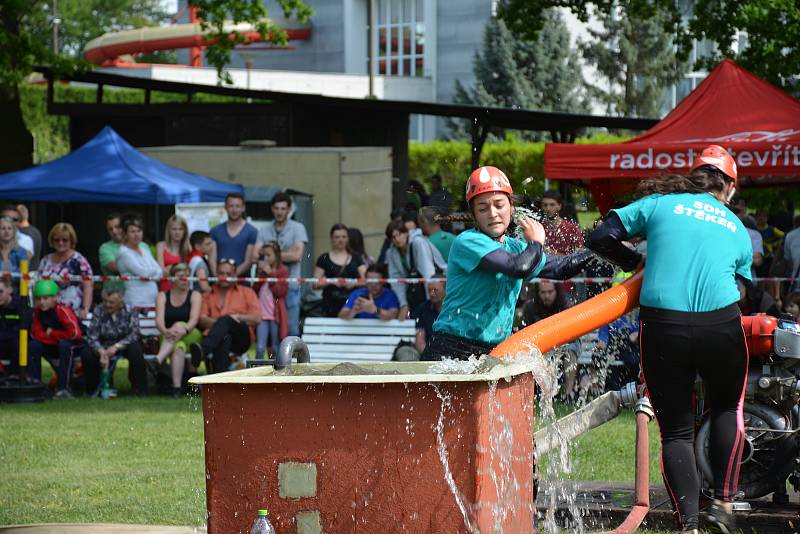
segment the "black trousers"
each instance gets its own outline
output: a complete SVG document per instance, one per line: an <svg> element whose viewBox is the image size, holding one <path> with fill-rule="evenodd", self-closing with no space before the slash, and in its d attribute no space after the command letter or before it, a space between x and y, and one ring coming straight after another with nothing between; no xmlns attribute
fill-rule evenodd
<svg viewBox="0 0 800 534"><path fill-rule="evenodd" d="M682 319L672 312L663 317L654 316L643 308L641 315L640 343L643 374L661 433L662 472L681 530L698 529L698 508L700 480L696 465L694 444L695 434L694 384L698 373L703 381L706 407L710 412L711 422L709 452L714 478L713 485L716 499L731 501L735 496L745 435L742 410L748 363L748 354L740 316L736 316L715 324L706 320L718 312L688 314Z"/></svg>
<svg viewBox="0 0 800 534"><path fill-rule="evenodd" d="M19 374L19 337L17 332L13 332L13 335L0 338L0 359L6 359L10 362L6 372L10 374Z"/></svg>
<svg viewBox="0 0 800 534"><path fill-rule="evenodd" d="M434 331L421 356L421 361L438 361L444 358L467 360L471 356L479 357L483 354L487 354L495 347L493 345L448 334Z"/></svg>
<svg viewBox="0 0 800 534"><path fill-rule="evenodd" d="M227 371L230 364L228 356L232 353L240 354L246 352L251 344L250 332L247 324L243 322L238 322L229 316L219 317L201 343L203 351L207 358L211 356L213 373Z"/></svg>
<svg viewBox="0 0 800 534"><path fill-rule="evenodd" d="M132 385L137 393L141 395L146 394L148 390L148 383L142 345L138 340L130 344L116 354L126 358L129 362L129 375ZM99 385L101 370L99 354L93 349L87 345L84 349L81 355L86 383L86 390L87 394L91 395L95 393Z"/></svg>

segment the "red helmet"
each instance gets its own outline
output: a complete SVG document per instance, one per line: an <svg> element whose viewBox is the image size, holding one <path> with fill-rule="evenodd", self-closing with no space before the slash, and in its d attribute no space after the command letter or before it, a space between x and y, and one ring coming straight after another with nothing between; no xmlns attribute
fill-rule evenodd
<svg viewBox="0 0 800 534"><path fill-rule="evenodd" d="M691 170L694 170L705 165L709 165L715 168L733 180L735 185L738 180L737 166L734 159L726 149L718 145L709 145L695 158L692 164Z"/></svg>
<svg viewBox="0 0 800 534"><path fill-rule="evenodd" d="M487 192L502 192L511 195L513 194L513 190L507 177L503 171L493 166L483 166L473 171L469 177L466 186L466 201L468 202L477 195Z"/></svg>

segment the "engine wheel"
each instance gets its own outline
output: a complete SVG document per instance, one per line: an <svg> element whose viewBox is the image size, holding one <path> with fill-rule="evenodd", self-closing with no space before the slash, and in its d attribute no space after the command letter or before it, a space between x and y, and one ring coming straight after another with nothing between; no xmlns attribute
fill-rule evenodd
<svg viewBox="0 0 800 534"><path fill-rule="evenodd" d="M791 429L790 419L775 409L766 405L745 403L743 409L744 424L746 431L746 440L742 455L738 488L743 493L745 499L755 499L771 493L780 485L784 484L795 465L794 460L798 453L798 441L795 434L773 433L768 430L786 430ZM710 430L710 418L706 416L698 431L695 442L695 451L698 467L703 480L703 490L709 492L713 478L708 449Z"/></svg>

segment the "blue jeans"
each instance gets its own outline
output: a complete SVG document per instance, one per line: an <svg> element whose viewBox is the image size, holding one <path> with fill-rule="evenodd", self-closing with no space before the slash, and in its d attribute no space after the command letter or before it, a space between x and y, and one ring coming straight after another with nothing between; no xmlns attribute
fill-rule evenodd
<svg viewBox="0 0 800 534"><path fill-rule="evenodd" d="M274 320L262 320L258 325L256 331L256 357L262 360L266 351L268 337L273 358L277 352L279 344L278 335L278 323Z"/></svg>
<svg viewBox="0 0 800 534"><path fill-rule="evenodd" d="M288 335L293 336L299 336L300 310L300 286L291 287L290 285L285 299L288 318Z"/></svg>
<svg viewBox="0 0 800 534"><path fill-rule="evenodd" d="M57 390L69 389L69 383L73 369L73 347L81 343L65 340L60 341L57 345L48 345L31 338L29 345L29 357L28 376L41 381L41 360L44 356L52 365L56 359L58 364L54 365L57 375Z"/></svg>

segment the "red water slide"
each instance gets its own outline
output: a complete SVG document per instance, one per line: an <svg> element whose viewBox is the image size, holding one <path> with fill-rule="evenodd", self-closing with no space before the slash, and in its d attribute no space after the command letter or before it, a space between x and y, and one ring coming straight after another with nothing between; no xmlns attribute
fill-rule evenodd
<svg viewBox="0 0 800 534"><path fill-rule="evenodd" d="M214 40L208 37L209 31L204 29L192 12L189 23L178 24L162 27L151 27L105 33L87 44L84 54L86 60L96 65L109 66L131 66L135 64L120 62L119 57L125 55L134 55L158 51L190 48L190 66L202 67L202 48L214 43ZM289 40L309 40L312 32L310 24L286 19L271 19L279 27L285 29ZM226 24L224 30L231 33L235 31L244 36L248 44L263 41L253 24Z"/></svg>

